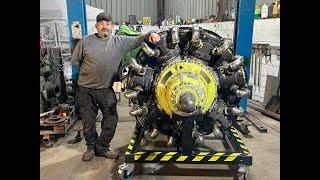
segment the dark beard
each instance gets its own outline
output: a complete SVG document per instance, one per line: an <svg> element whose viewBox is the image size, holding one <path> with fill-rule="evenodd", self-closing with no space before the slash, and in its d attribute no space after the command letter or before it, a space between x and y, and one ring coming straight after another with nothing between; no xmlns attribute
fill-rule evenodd
<svg viewBox="0 0 320 180"><path fill-rule="evenodd" d="M107 32L105 33L100 32L102 33L98 33L99 37L103 38L107 38L110 34L110 33L107 29Z"/></svg>

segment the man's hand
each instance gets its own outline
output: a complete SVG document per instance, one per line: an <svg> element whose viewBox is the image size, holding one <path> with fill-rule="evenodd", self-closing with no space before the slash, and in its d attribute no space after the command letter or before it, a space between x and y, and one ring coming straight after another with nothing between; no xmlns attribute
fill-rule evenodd
<svg viewBox="0 0 320 180"><path fill-rule="evenodd" d="M153 43L154 44L155 44L160 41L160 36L156 33L151 33L149 37L149 42Z"/></svg>

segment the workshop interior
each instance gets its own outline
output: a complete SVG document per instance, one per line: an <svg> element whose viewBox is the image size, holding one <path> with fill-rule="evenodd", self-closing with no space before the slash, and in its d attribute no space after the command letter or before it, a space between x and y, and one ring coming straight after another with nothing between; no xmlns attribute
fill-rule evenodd
<svg viewBox="0 0 320 180"><path fill-rule="evenodd" d="M57 179L63 177L67 179L156 179L160 178L171 179L280 179L280 0L40 0L40 179ZM112 87L117 100L118 123L110 146L121 155L118 160L96 157L90 162L81 162L81 156L86 150L86 143L84 135L83 119L77 94L77 71L71 61L73 52L78 42L86 36L96 33L96 16L104 11L111 15L113 28L110 36L122 36L139 37L152 31L160 35L160 40L155 44L145 41L138 47L123 54L118 69L117 78ZM101 133L101 122L104 114L99 110L96 119L97 132Z"/></svg>

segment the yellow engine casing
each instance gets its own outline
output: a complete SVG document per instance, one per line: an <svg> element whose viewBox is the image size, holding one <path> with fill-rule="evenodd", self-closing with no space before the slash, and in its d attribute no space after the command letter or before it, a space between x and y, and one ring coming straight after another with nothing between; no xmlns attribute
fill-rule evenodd
<svg viewBox="0 0 320 180"><path fill-rule="evenodd" d="M195 105L204 113L209 110L212 106L214 102L217 97L217 89L218 81L216 76L213 70L209 67L202 63L201 60L194 59L182 60L178 59L173 61L163 69L157 78L155 89L156 99L158 103L158 108L170 116L177 114L183 116L187 116L191 115L178 110L178 104L180 96L185 93L191 93L195 98Z"/></svg>

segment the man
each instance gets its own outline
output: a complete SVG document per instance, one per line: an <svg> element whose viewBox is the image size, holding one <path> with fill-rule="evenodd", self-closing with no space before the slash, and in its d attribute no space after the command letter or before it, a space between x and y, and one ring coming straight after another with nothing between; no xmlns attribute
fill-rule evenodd
<svg viewBox="0 0 320 180"><path fill-rule="evenodd" d="M156 33L149 33L145 35L134 37L121 36L111 35L112 28L112 19L110 15L104 12L97 15L96 20L96 25L97 33L85 37L79 41L74 50L72 56L72 64L79 67L80 69L78 81L78 88L77 97L80 103L80 111L83 121L83 130L87 148L87 151L83 154L82 159L84 161L91 161L95 155L112 159L116 159L120 156L115 152L109 149L110 143L114 135L118 119L117 108L116 110L117 100L112 86L118 73L119 64L124 53L137 47L144 41L148 41L155 44L160 40L160 36ZM103 117L101 124L101 133L99 137L96 136L96 117L100 107Z"/></svg>

